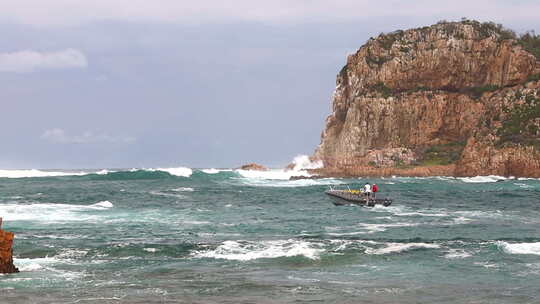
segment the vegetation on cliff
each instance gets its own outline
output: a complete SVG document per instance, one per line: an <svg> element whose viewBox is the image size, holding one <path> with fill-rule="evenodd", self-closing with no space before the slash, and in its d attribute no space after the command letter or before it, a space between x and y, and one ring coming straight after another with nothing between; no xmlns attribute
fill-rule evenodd
<svg viewBox="0 0 540 304"><path fill-rule="evenodd" d="M502 126L497 129L497 134L500 138L496 145L499 147L514 145L534 146L540 152L540 97L540 88L535 92L531 92L525 95L518 91L516 92L515 97L518 101L511 108L507 107L503 107L503 111L506 115L506 117L502 122Z"/></svg>
<svg viewBox="0 0 540 304"><path fill-rule="evenodd" d="M449 142L451 143L433 145L426 149L422 158L418 163L418 165L447 165L452 164L458 161L465 146L466 142Z"/></svg>

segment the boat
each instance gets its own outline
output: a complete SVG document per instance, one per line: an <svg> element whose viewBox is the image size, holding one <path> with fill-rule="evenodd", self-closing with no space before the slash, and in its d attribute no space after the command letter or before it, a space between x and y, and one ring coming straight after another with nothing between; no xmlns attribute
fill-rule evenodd
<svg viewBox="0 0 540 304"><path fill-rule="evenodd" d="M338 206L343 205L351 205L349 204L363 205L371 207L378 205L388 206L392 204L392 199L386 198L381 198L369 199L365 196L363 192L358 190L339 190L331 189L324 192L333 198L334 198L334 205Z"/></svg>

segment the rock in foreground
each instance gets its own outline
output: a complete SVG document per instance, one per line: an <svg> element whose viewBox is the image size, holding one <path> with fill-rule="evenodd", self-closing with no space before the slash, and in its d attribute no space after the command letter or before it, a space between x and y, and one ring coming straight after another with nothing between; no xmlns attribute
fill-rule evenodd
<svg viewBox="0 0 540 304"><path fill-rule="evenodd" d="M1 229L1 225L2 221L0 217L0 273L15 273L20 271L13 265L12 248L14 236L13 232L8 232Z"/></svg>

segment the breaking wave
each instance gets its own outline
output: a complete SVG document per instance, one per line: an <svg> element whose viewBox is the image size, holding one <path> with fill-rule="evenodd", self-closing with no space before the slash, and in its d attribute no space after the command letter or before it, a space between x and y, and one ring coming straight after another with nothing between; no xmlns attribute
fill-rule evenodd
<svg viewBox="0 0 540 304"><path fill-rule="evenodd" d="M428 249L436 249L441 247L437 244L423 243L387 243L386 246L387 247L374 249L368 248L365 253L380 255L384 254L397 253L410 250L417 249L427 248Z"/></svg>
<svg viewBox="0 0 540 304"><path fill-rule="evenodd" d="M323 252L324 250L320 248L314 248L312 244L304 241L290 240L278 240L274 241L263 241L259 242L239 241L225 241L215 249L205 252L199 252L195 254L195 257L202 258L210 258L231 260L246 261L264 258L275 258L282 257L303 256L310 259L319 259L319 254Z"/></svg>
<svg viewBox="0 0 540 304"><path fill-rule="evenodd" d="M540 255L540 242L530 243L517 243L513 244L502 241L497 241L497 245L503 252L511 254L525 254Z"/></svg>
<svg viewBox="0 0 540 304"><path fill-rule="evenodd" d="M109 178L150 178L160 176L159 173L165 173L169 175L181 177L190 177L193 173L192 169L185 167L176 167L174 168L159 168L137 169L135 168L127 170L114 170L102 169L95 171L53 171L32 169L24 170L0 170L0 178L39 178L52 177L75 176L92 176L105 179ZM153 175L150 173L155 173L159 175Z"/></svg>
<svg viewBox="0 0 540 304"><path fill-rule="evenodd" d="M159 168L155 169L151 168L152 169L144 169L142 170L152 172L159 171L166 172L170 174L171 175L182 177L190 177L193 173L192 169L185 167L176 167L174 168Z"/></svg>
<svg viewBox="0 0 540 304"><path fill-rule="evenodd" d="M323 162L320 160L316 161L312 161L307 155L298 155L293 159L292 164L294 164L293 171L298 171L310 169L318 169L323 167Z"/></svg>
<svg viewBox="0 0 540 304"><path fill-rule="evenodd" d="M490 175L488 176L481 176L471 177L459 178L459 180L460 180L467 183L490 183L502 181L509 179L507 178L502 176Z"/></svg>
<svg viewBox="0 0 540 304"><path fill-rule="evenodd" d="M26 221L49 222L79 222L91 220L96 218L96 214L90 211L102 211L110 209L115 206L109 201L101 201L91 205L76 205L68 204L46 203L18 204L0 204L0 214L10 221Z"/></svg>
<svg viewBox="0 0 540 304"><path fill-rule="evenodd" d="M89 174L91 173L86 172L69 172L53 171L49 171L33 169L26 170L0 170L0 178L21 178L44 177L67 176L79 176Z"/></svg>

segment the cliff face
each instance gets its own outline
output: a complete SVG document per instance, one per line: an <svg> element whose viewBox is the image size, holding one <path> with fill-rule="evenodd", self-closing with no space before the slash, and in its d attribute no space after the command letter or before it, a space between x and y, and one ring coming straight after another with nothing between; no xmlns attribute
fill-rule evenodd
<svg viewBox="0 0 540 304"><path fill-rule="evenodd" d="M14 273L19 271L13 264L12 251L12 247L14 236L13 232L8 232L0 229L0 273ZM0 226L1 224L1 218L0 220Z"/></svg>
<svg viewBox="0 0 540 304"><path fill-rule="evenodd" d="M506 32L497 26L470 21L443 23L424 28L393 32L370 40L355 53L347 58L347 63L337 77L337 84L333 99L333 112L327 119L320 144L315 153L314 158L323 160L327 172L351 172L374 175L381 172L412 171L425 171L414 166L429 166L445 168L428 172L432 175L452 173L456 175L479 175L492 174L526 176L540 176L540 155L537 143L539 132L536 109L540 104L540 62L514 39L506 37ZM527 121L520 120L520 111L534 112ZM527 130L522 135L516 125Z"/></svg>

